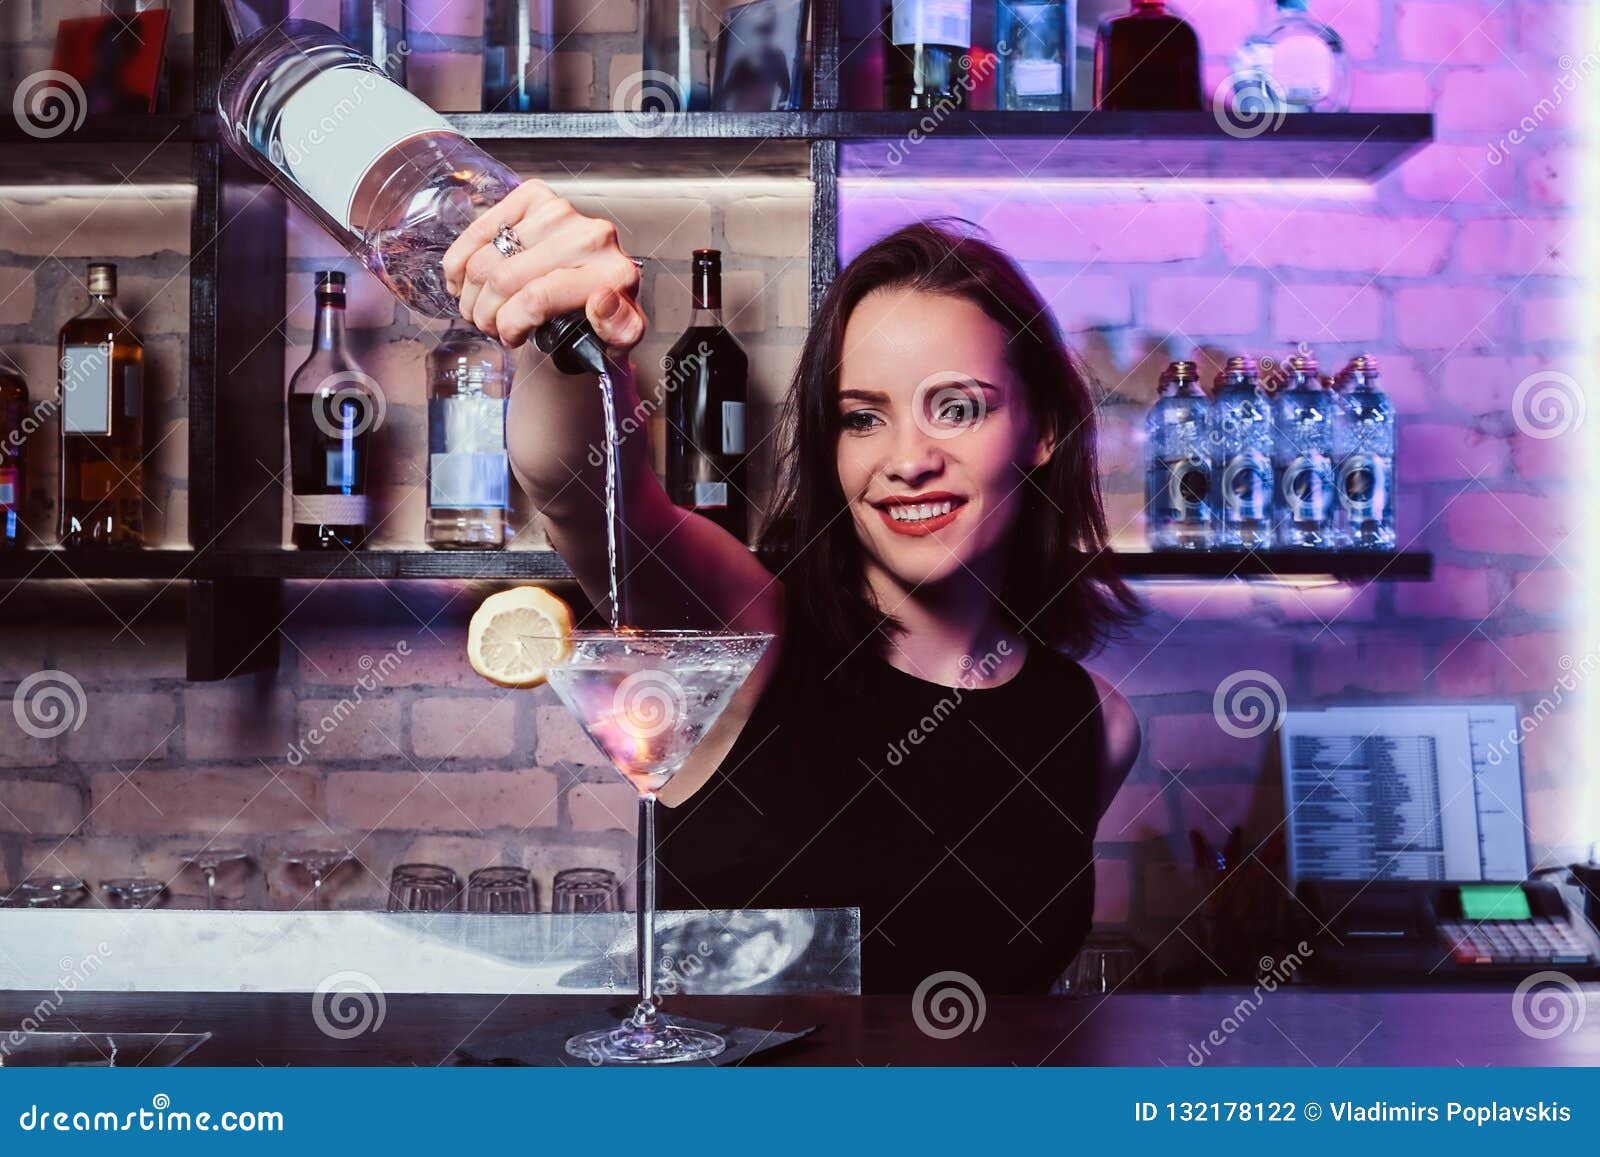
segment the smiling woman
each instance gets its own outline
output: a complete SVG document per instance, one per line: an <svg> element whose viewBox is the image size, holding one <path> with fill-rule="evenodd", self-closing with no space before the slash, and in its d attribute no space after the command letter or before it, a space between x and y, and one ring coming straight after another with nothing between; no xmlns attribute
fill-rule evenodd
<svg viewBox="0 0 1600 1157"><path fill-rule="evenodd" d="M1091 392L1038 294L1009 257L956 222L926 222L894 232L860 254L829 287L804 347L786 405L784 469L762 541L775 572L719 526L669 503L636 438L619 446L619 484L633 564L628 568L630 625L772 631L775 643L682 769L661 789L659 897L664 908L859 907L863 921L862 982L867 991L910 992L933 974L956 972L989 994L1048 990L1088 934L1094 906L1094 830L1139 751L1139 727L1124 698L1078 664L1137 609L1131 594L1100 559L1107 537L1097 481ZM446 255L446 271L476 323L513 345L549 315L581 308L608 347L619 409L636 400L628 352L647 328L615 235L543 192L523 205L519 189ZM606 591L604 480L584 451L604 437L593 395L537 368L513 392L507 433L514 471L543 513L553 542L597 603ZM486 243L499 213L512 220L531 207L543 224L530 251L507 260Z"/></svg>

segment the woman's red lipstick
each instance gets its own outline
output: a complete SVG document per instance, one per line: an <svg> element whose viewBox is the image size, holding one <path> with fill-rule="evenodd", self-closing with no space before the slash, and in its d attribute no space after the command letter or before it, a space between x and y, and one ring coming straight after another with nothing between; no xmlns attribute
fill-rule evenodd
<svg viewBox="0 0 1600 1157"><path fill-rule="evenodd" d="M923 536L936 532L955 521L966 501L963 497L947 492L929 492L924 494L891 496L872 503L887 527L897 534L908 536ZM946 503L952 505L949 511L913 521L895 518L894 510L908 507L937 506Z"/></svg>

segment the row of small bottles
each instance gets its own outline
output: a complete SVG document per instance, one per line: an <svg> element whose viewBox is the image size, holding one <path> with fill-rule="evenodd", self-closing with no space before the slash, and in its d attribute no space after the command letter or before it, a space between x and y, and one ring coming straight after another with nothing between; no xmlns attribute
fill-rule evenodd
<svg viewBox="0 0 1600 1157"><path fill-rule="evenodd" d="M1146 418L1146 535L1153 550L1182 550L1294 548L1389 550L1395 549L1396 419L1393 406L1381 387L1378 361L1368 354L1354 358L1335 378L1321 378L1315 357L1301 352L1285 359L1271 389L1265 388L1255 359L1230 357L1208 397L1201 387L1195 362L1174 362L1162 373L1160 395Z"/></svg>
<svg viewBox="0 0 1600 1157"><path fill-rule="evenodd" d="M1203 110L1213 105L1203 87L1200 42L1194 28L1165 0L1132 0L1129 10L1103 18L1097 29L1094 68L1094 108L1106 110ZM1276 0L1266 25L1246 40L1235 56L1227 100L1242 113L1258 115L1270 111L1343 111L1349 99L1343 41L1333 30L1310 15L1307 0ZM890 109L960 107L974 84L971 41L972 0L889 0L888 53L885 71L885 106ZM996 0L996 103L1000 109L1036 111L1072 109L1077 0Z"/></svg>
<svg viewBox="0 0 1600 1157"><path fill-rule="evenodd" d="M291 378L287 403L291 473L290 507L293 545L302 549L360 549L371 531L367 481L370 437L384 407L379 389L350 353L345 340L345 275L334 270L316 273L316 314L311 354ZM513 380L512 362L503 346L457 319L426 357L428 432L426 544L437 549L497 549L506 545L510 486L506 441L506 410ZM748 533L745 422L748 359L721 321L720 252L705 248L694 252L692 321L662 363L665 374L667 488L675 503L702 513L743 540Z"/></svg>

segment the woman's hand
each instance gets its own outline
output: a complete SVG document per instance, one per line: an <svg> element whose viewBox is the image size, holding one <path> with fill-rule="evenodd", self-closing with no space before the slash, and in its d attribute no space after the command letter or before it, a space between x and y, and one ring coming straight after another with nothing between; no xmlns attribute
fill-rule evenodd
<svg viewBox="0 0 1600 1157"><path fill-rule="evenodd" d="M452 245L443 259L447 288L460 298L461 315L483 332L512 349L524 343L535 328L562 314L581 309L598 336L615 354L624 354L643 338L649 322L634 298L639 284L639 270L620 247L614 222L586 216L540 180L528 180L476 220ZM523 251L507 258L491 244L500 227L510 224L523 244Z"/></svg>

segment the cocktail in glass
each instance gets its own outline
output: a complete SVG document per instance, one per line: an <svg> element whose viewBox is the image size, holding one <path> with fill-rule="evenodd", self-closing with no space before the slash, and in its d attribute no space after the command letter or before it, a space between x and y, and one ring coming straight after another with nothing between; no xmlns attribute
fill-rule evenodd
<svg viewBox="0 0 1600 1157"><path fill-rule="evenodd" d="M639 1001L632 1014L618 1026L583 1033L567 1041L568 1054L598 1063L668 1063L707 1059L722 1052L726 1042L714 1033L670 1024L654 1003L655 797L697 747L754 668L773 636L766 633L624 630L571 632L546 673L551 687L585 731L639 794L638 865L636 892Z"/></svg>

